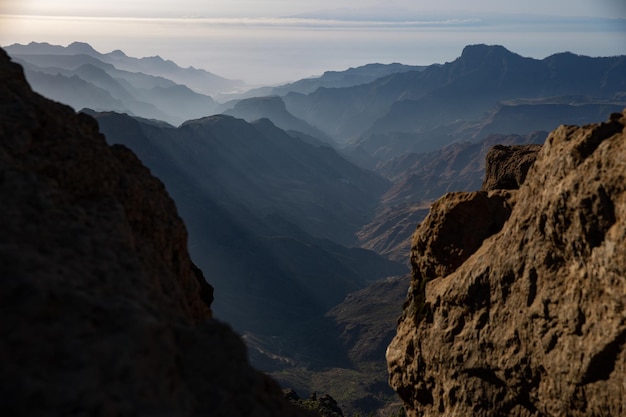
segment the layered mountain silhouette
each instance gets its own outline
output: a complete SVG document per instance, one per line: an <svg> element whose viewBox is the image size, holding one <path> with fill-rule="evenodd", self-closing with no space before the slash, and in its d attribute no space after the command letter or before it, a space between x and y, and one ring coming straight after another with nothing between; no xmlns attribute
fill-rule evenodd
<svg viewBox="0 0 626 417"><path fill-rule="evenodd" d="M49 97L70 104L76 109L87 107L102 111L111 110L178 125L184 121L223 112L251 121L266 117L285 130L294 130L329 143L337 143L352 161L369 168L405 153L432 152L448 144L465 140L479 141L489 134L526 134L539 130L551 130L559 124L583 124L595 121L600 115L621 110L626 104L626 60L624 56L596 58L561 53L539 60L520 56L501 46L473 45L465 47L460 57L449 63L418 67L395 64L372 64L343 71L330 71L317 78L305 79L285 85L251 90L244 95L248 100L220 104L204 94L219 94L245 88L243 84L193 68L182 68L159 57L131 58L119 50L103 55L87 44L77 42L65 47L41 43L9 46L6 50L26 67L28 78L36 90Z"/></svg>
<svg viewBox="0 0 626 417"><path fill-rule="evenodd" d="M16 44L4 47L6 51L13 57L17 56L30 61L39 55L44 61L46 56L79 56L84 55L92 57L102 62L110 64L119 69L134 73L141 73L165 78L173 81L178 84L185 85L202 94L211 95L237 90L246 87L242 81L229 79L216 75L205 70L192 67L182 68L172 61L164 59L158 56L139 58L130 57L120 50L104 54L97 51L89 44L81 42L74 42L66 47L44 43L31 42L27 45Z"/></svg>
<svg viewBox="0 0 626 417"><path fill-rule="evenodd" d="M318 129L304 121L294 116L287 111L284 101L279 96L265 96L246 99L236 102L232 108L221 113L244 119L245 120L251 122L264 118L271 120L274 124L284 130L303 133L307 135L327 143L334 144L334 140Z"/></svg>
<svg viewBox="0 0 626 417"><path fill-rule="evenodd" d="M551 129L562 123L585 123L595 121L599 112L618 111L625 105L626 79L626 56L594 58L566 53L556 54L541 60L523 57L500 46L472 45L465 48L460 57L452 62L428 67L420 71L407 71L379 78L367 84L344 88L320 88L311 93L289 93L284 98L288 111L327 133L340 143L348 144L353 152L371 156L370 165L409 152L433 151L448 143L464 139L480 139L482 133L528 133L529 126L515 121L514 115L494 129L481 130L500 103L516 99L526 99L524 107L509 106L509 112L528 114L530 105L541 104L544 109L535 111L547 114L541 119L548 122L553 115L553 125L538 122L531 128Z"/></svg>
<svg viewBox="0 0 626 417"><path fill-rule="evenodd" d="M177 125L187 120L213 114L218 104L207 93L216 94L242 87L243 83L222 78L206 71L193 68L181 68L171 61L165 61L159 57L143 58L130 58L120 51L104 54L99 53L87 44L76 42L65 47L41 43L31 43L27 45L12 45L6 48L10 55L25 68L26 77L35 90L47 97L70 105L76 110L86 107L103 111L120 111L146 118L162 120Z"/></svg>
<svg viewBox="0 0 626 417"><path fill-rule="evenodd" d="M426 66L414 66L397 63L387 64L374 63L348 69L343 71L326 71L322 76L303 79L290 83L273 87L265 87L253 89L243 94L243 98L275 95L282 96L292 92L306 94L311 93L320 88L341 88L354 86L369 83L379 78L392 74L416 70L418 71L427 68Z"/></svg>

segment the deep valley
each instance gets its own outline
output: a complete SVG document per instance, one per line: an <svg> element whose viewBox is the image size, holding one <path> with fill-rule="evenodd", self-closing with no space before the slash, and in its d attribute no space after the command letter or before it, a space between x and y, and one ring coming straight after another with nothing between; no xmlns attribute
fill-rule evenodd
<svg viewBox="0 0 626 417"><path fill-rule="evenodd" d="M590 369L606 356L593 346L587 349L585 375L573 377L576 387L510 383L509 379L541 379L553 362L525 364L517 350L503 367L452 343L461 336L468 345L482 337L481 326L498 327L495 317L508 318L506 299L522 292L539 318L523 316L524 332L531 333L533 320L543 320L561 330L544 330L538 343L550 345L574 333L591 340L590 318L600 315L590 304L570 313L567 300L559 298L564 310L556 311L547 300L534 300L542 288L556 300L559 289L537 277L536 269L555 279L576 268L604 277L623 290L624 198L624 167L604 149L597 173L584 162L600 146L614 146L616 156L625 148L617 144L626 104L626 56L592 58L561 52L540 60L520 56L499 45L468 45L453 62L423 66L370 64L278 86L247 89L244 83L154 57L133 59L120 50L104 54L79 41L66 47L39 43L4 46L2 87L8 92L0 134L5 142L0 184L37 158L52 155L22 181L40 192L24 197L29 210L61 203L80 237L93 227L121 234L88 245L116 245L121 252L98 252L102 259L134 274L125 299L142 293L138 330L155 314L167 333L164 357L192 354L181 371L171 359L179 391L164 403L169 411L204 394L186 389L214 371L204 368L186 379L185 372L212 342L202 339L208 334L227 340L237 359L228 358L254 388L235 388L280 394L245 362L306 398L312 393L332 395L346 416L397 413L401 397L410 415L434 415L442 409L469 412L466 403L482 404L478 393L497 387L488 405L499 412L525 416L570 415L534 396L558 393L598 411L604 403L581 398L607 389L618 394L617 379L623 372L624 322L611 329L610 364L616 370L598 376ZM505 260L521 229L530 230L543 246L534 253L526 236L516 264L488 263L489 249ZM477 363L469 370L434 366L438 352L421 346L420 340L440 340L448 361L453 364L455 348L467 363ZM532 149L532 161L521 167L493 156L494 146L502 151ZM517 169L514 186L486 184L485 178L498 170ZM93 149L80 168L62 165L84 153L81 136ZM595 177L588 193L570 202L589 170ZM533 210L530 200L541 194L537 201L554 217L529 217ZM623 295L612 300L614 324L623 316ZM135 318L133 303L125 304L108 288L108 297ZM467 395L454 380L462 374L476 390ZM612 114L612 122L580 130L558 126L599 124ZM561 311L573 322L562 328L553 323ZM540 190L542 185L564 191L562 200ZM452 391L433 378L441 371L454 387ZM196 333L194 320L210 320L205 332ZM186 277L183 282L154 282L167 275ZM507 332L511 344L535 352ZM57 153L56 147L70 136L77 139ZM490 341L494 357L507 349ZM151 335L145 346L159 345L161 338ZM442 279L453 275L471 288ZM467 304L471 306L466 320L458 309ZM141 171L142 183L133 183L134 170ZM151 227L159 231L149 238L141 234ZM282 398L267 410L283 410ZM77 263L72 276L89 267ZM611 252L619 259L614 267L608 261ZM46 133L53 122L58 124L50 137ZM614 168L609 178L601 164ZM542 170L530 168L536 157ZM475 252L486 258L467 260ZM522 187L529 169L530 185ZM541 255L541 267L531 268ZM519 284L518 275L532 283ZM118 272L101 273L110 279ZM12 239L21 235L16 225ZM488 310L492 300L499 310ZM117 176L106 180L109 169Z"/></svg>

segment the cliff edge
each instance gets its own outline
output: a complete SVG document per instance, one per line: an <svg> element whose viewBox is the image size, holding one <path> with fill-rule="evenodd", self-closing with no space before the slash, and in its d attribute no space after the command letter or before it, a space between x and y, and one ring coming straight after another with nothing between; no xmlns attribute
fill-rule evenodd
<svg viewBox="0 0 626 417"><path fill-rule="evenodd" d="M6 415L175 416L207 415L216 416L293 416L302 414L287 403L276 383L249 366L244 343L229 327L210 318L213 290L187 255L187 231L162 183L151 175L131 151L122 146L108 146L91 116L76 114L71 108L50 101L32 92L21 70L0 48L0 244L0 358L0 407Z"/></svg>
<svg viewBox="0 0 626 417"><path fill-rule="evenodd" d="M486 178L483 192L447 194L434 204L429 215L418 227L413 237L411 257L413 277L396 336L386 351L391 385L404 401L408 416L618 416L626 414L626 195L626 112L612 115L606 123L583 126L562 126L552 132L541 149L520 149L516 158L504 147L487 158L488 174L501 178ZM506 176L507 166L514 171Z"/></svg>

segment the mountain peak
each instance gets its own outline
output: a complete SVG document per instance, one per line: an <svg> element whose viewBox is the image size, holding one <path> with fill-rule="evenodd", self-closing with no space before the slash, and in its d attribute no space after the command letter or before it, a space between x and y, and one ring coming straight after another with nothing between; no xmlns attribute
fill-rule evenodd
<svg viewBox="0 0 626 417"><path fill-rule="evenodd" d="M493 45L478 44L474 45L469 45L464 48L461 55L457 61L463 63L466 68L476 68L485 65L491 65L495 64L499 65L510 60L523 59L521 56L512 52L500 45Z"/></svg>
<svg viewBox="0 0 626 417"><path fill-rule="evenodd" d="M113 57L118 57L122 58L123 57L129 57L121 50L117 49L107 54Z"/></svg>
<svg viewBox="0 0 626 417"><path fill-rule="evenodd" d="M96 55L96 56L101 54L93 48L90 44L82 42L74 42L67 46L67 50L73 52L77 54Z"/></svg>
<svg viewBox="0 0 626 417"><path fill-rule="evenodd" d="M28 46L32 47L36 47L40 46L45 47L49 47L54 46L47 42L40 42L30 41L32 42L28 43ZM21 45L19 44L13 44L16 45Z"/></svg>
<svg viewBox="0 0 626 417"><path fill-rule="evenodd" d="M468 59L483 58L489 55L499 54L503 55L507 54L514 55L514 54L504 47L500 45L475 44L473 45L468 45L464 47L461 56L462 59Z"/></svg>

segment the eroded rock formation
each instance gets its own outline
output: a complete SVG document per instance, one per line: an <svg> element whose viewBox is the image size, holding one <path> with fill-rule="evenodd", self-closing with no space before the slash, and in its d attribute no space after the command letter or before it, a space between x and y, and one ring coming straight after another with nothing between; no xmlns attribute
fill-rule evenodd
<svg viewBox="0 0 626 417"><path fill-rule="evenodd" d="M94 120L31 92L21 69L0 50L0 262L0 357L0 408L5 415L54 416L81 415L105 416L137 415L286 416L303 415L284 400L277 384L248 365L244 343L229 327L211 319L212 290L187 253L187 232L164 187L125 146L107 146Z"/></svg>
<svg viewBox="0 0 626 417"><path fill-rule="evenodd" d="M397 334L387 351L390 383L404 401L410 416L620 416L626 414L626 201L626 113L612 115L608 122L584 127L561 126L551 134L539 152L526 177L513 173L512 178L521 178L519 189L506 191L494 189L488 192L446 195L434 205L429 215L415 232L412 251L413 279ZM511 207L510 216L498 226L488 227L486 221L497 217L488 209L473 210L471 216L463 206L478 196L487 201L497 201L496 207ZM487 183L496 184L495 178L487 178Z"/></svg>
<svg viewBox="0 0 626 417"><path fill-rule="evenodd" d="M485 177L482 187L483 191L488 191L498 189L518 189L525 179L528 171L534 162L538 153L542 145L531 144L526 145L515 145L511 146L497 145L492 147L488 152L486 156Z"/></svg>

